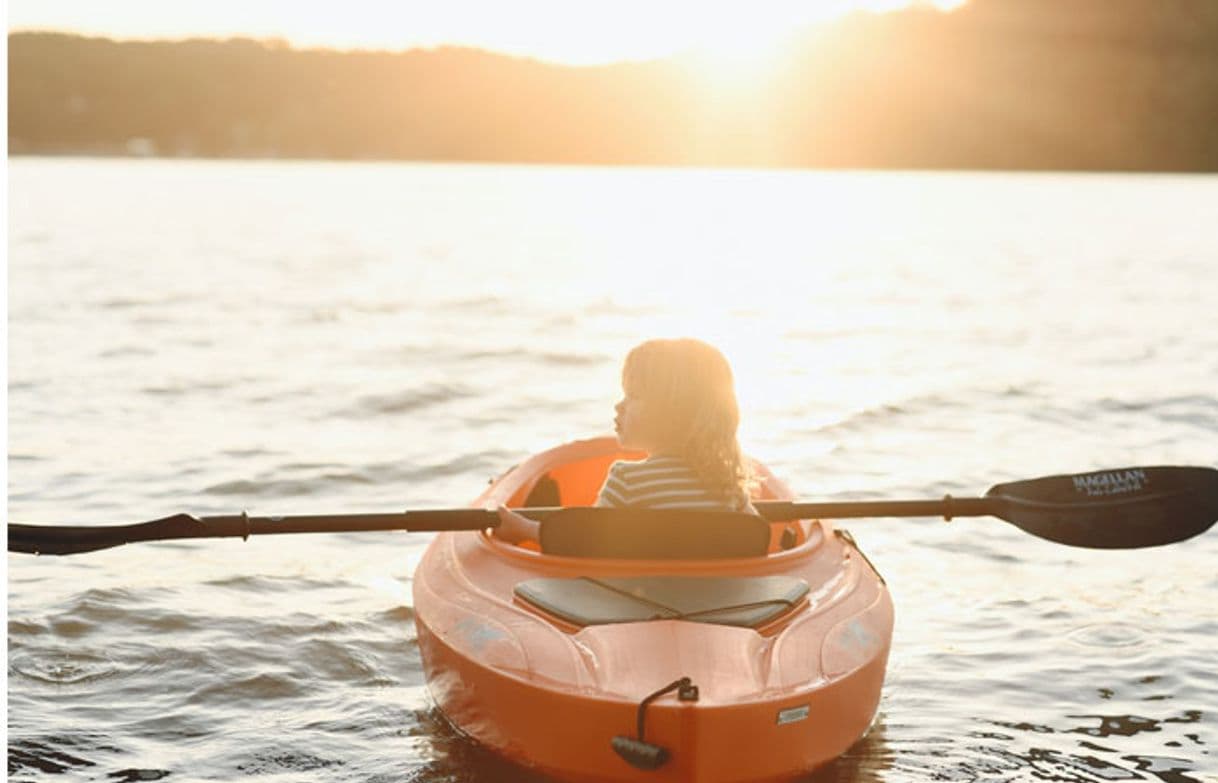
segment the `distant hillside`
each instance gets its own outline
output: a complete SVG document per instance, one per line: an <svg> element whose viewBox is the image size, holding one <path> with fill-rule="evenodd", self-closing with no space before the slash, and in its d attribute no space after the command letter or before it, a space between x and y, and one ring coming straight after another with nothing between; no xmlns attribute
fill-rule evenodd
<svg viewBox="0 0 1218 783"><path fill-rule="evenodd" d="M9 36L9 154L147 154L181 156L444 160L627 164L1218 171L1218 0L974 0L955 12L913 10L883 15L858 15L802 34L780 68L750 91L714 83L690 58L597 67L565 67L467 49L450 48L396 53L299 50L252 41L119 42L48 33Z"/></svg>

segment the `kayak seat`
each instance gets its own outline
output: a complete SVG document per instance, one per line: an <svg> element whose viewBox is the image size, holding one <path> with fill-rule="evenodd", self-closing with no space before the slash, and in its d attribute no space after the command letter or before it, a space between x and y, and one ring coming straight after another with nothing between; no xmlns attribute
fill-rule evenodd
<svg viewBox="0 0 1218 783"><path fill-rule="evenodd" d="M568 507L552 514L542 521L539 535L541 550L546 554L565 556L628 559L714 559L764 556L768 550L771 536L770 523L760 516L742 512L660 510L643 508Z"/></svg>
<svg viewBox="0 0 1218 783"><path fill-rule="evenodd" d="M537 578L518 583L513 591L519 599L579 627L598 625L672 619L753 628L761 626L783 614L801 601L809 593L809 585L802 579L784 576L739 577L644 576L615 578Z"/></svg>
<svg viewBox="0 0 1218 783"><path fill-rule="evenodd" d="M557 507L562 505L561 493L559 484L547 473L539 477L529 492L523 504L526 507Z"/></svg>

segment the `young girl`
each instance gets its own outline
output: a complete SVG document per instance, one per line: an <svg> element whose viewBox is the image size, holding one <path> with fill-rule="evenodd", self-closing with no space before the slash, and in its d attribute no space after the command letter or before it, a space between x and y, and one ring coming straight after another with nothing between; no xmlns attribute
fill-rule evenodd
<svg viewBox="0 0 1218 783"><path fill-rule="evenodd" d="M618 461L611 466L595 505L744 511L756 513L748 499L752 478L736 438L739 415L730 365L717 349L697 339L653 339L637 346L627 355L622 372L623 399L615 406L615 432L622 448L647 452L649 457L639 462ZM499 506L500 524L494 535L509 542L538 538L539 523Z"/></svg>

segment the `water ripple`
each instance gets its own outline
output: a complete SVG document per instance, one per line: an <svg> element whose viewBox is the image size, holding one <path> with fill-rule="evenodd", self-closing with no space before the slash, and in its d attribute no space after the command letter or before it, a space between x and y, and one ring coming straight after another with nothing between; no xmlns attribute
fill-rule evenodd
<svg viewBox="0 0 1218 783"><path fill-rule="evenodd" d="M472 362L491 360L505 365L532 364L554 367L567 367L596 366L615 361L617 357L612 357L602 353L592 353L571 351L539 350L528 348L492 349L477 349L458 351L452 355L456 361Z"/></svg>
<svg viewBox="0 0 1218 783"><path fill-rule="evenodd" d="M305 693L305 686L296 676L289 672L263 672L243 677L233 676L219 682L213 682L195 689L186 702L194 706L207 704L224 705L231 705L235 703L256 703L272 700L293 699Z"/></svg>
<svg viewBox="0 0 1218 783"><path fill-rule="evenodd" d="M122 665L104 654L63 648L9 650L9 671L35 681L50 684L68 686L89 684L105 679L130 673L131 669Z"/></svg>
<svg viewBox="0 0 1218 783"><path fill-rule="evenodd" d="M336 465L325 463L291 463L277 466L272 470L252 478L241 478L209 485L202 490L203 494L229 497L284 498L323 494L335 490L346 490L352 487L395 486L406 486L412 483L472 473L478 475L502 468L506 453L495 449L481 452L464 454L436 462L419 464L405 461L369 464L353 468L335 470ZM299 473L304 475L288 477L292 473Z"/></svg>
<svg viewBox="0 0 1218 783"><path fill-rule="evenodd" d="M340 410L336 415L357 418L371 418L378 419L384 416L416 412L420 410L452 401L476 396L478 392L473 388L465 385L442 383L431 383L418 388L387 395L372 395L361 398L354 407Z"/></svg>
<svg viewBox="0 0 1218 783"><path fill-rule="evenodd" d="M1067 636L1070 641L1080 646L1104 649L1132 648L1147 645L1150 638L1145 630L1129 624L1111 623L1096 623L1073 629Z"/></svg>
<svg viewBox="0 0 1218 783"><path fill-rule="evenodd" d="M172 774L168 770L148 769L129 768L109 773L106 777L116 783L137 783L140 781L150 781L159 780Z"/></svg>

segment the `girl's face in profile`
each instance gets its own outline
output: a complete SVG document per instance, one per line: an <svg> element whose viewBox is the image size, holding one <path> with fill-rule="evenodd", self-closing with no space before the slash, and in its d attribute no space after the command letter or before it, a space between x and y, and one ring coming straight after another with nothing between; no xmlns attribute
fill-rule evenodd
<svg viewBox="0 0 1218 783"><path fill-rule="evenodd" d="M620 445L624 448L641 450L651 452L656 450L659 444L656 410L654 406L649 406L647 400L625 388L623 397L615 406L615 431Z"/></svg>

